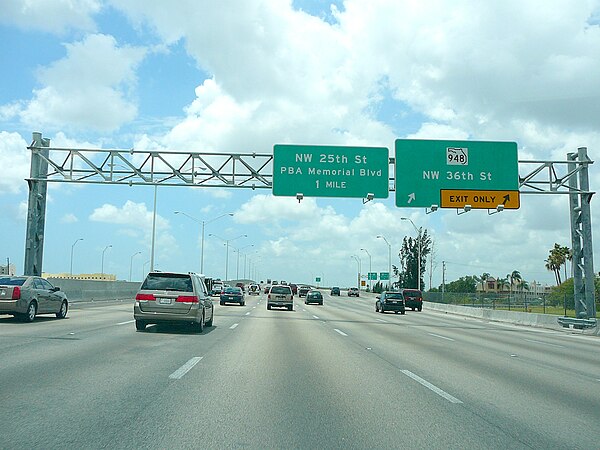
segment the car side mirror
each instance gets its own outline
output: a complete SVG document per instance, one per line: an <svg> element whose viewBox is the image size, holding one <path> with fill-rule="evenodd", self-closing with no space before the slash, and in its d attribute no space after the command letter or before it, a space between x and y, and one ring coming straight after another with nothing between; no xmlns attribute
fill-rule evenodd
<svg viewBox="0 0 600 450"><path fill-rule="evenodd" d="M56 286L54 286L51 290L51 292L55 292L60 291L60 287Z"/></svg>
<svg viewBox="0 0 600 450"><path fill-rule="evenodd" d="M379 295L377 295L376 298L379 299L382 297Z"/></svg>

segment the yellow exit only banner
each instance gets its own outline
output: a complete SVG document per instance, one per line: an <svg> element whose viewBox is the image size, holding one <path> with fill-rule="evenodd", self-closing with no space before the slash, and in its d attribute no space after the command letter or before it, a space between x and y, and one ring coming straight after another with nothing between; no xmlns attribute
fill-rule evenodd
<svg viewBox="0 0 600 450"><path fill-rule="evenodd" d="M442 208L463 208L468 204L474 209L494 209L501 205L506 209L519 209L520 205L520 200L519 191L476 190L440 190L440 203Z"/></svg>

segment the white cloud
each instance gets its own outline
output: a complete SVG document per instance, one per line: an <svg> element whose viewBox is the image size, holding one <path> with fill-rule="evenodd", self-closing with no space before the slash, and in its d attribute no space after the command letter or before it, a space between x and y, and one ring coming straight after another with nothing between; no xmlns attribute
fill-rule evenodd
<svg viewBox="0 0 600 450"><path fill-rule="evenodd" d="M24 180L29 177L30 158L30 151L26 148L29 144L17 133L12 133L4 131L0 131L0 167L4 167L3 174L0 178L0 194L7 194L5 193L15 194L20 192L27 191L27 184Z"/></svg>
<svg viewBox="0 0 600 450"><path fill-rule="evenodd" d="M67 56L47 67L40 69L38 77L44 87L35 90L33 98L21 113L21 119L29 126L77 128L108 131L117 129L123 124L134 119L138 111L135 103L129 98L128 89L135 85L135 69L147 52L143 49L127 46L118 47L115 39L111 36L97 34L87 36L83 41L66 45Z"/></svg>
<svg viewBox="0 0 600 450"><path fill-rule="evenodd" d="M72 213L70 213L63 215L63 217L61 219L61 223L65 223L67 224L74 223L78 222L78 218Z"/></svg>
<svg viewBox="0 0 600 450"><path fill-rule="evenodd" d="M39 31L47 31L57 33L61 33L69 29L93 31L96 27L92 17L101 10L102 4L100 0L37 0L33 1L15 0L3 0L0 12L0 23L15 25L21 28Z"/></svg>

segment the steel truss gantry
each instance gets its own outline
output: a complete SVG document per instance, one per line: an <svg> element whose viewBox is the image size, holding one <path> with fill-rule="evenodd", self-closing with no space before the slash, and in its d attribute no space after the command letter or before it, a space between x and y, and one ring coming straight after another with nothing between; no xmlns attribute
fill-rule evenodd
<svg viewBox="0 0 600 450"><path fill-rule="evenodd" d="M273 154L231 153L156 150L51 148L49 139L43 138L41 133L33 133L33 141L28 148L31 152L31 171L28 179L29 193L24 273L28 275L41 275L42 265L47 183L52 182L72 183L168 186L182 186L215 188L272 189ZM519 161L519 190L521 194L569 194L575 289L575 303L577 318L574 322L567 320L562 325L594 326L596 313L594 297L594 278L590 202L594 193L589 188L588 166L594 162L587 157L587 148L579 148L576 153L568 153L566 161L545 161L541 160ZM390 192L395 190L395 159L390 157Z"/></svg>

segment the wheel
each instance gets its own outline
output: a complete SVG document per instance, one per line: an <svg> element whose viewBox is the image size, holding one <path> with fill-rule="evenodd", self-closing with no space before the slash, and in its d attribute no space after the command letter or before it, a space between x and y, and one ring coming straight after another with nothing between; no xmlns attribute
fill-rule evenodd
<svg viewBox="0 0 600 450"><path fill-rule="evenodd" d="M267 304L267 310L271 310L271 305Z"/></svg>
<svg viewBox="0 0 600 450"><path fill-rule="evenodd" d="M225 303L224 302L220 302L220 305L223 306L224 306Z"/></svg>
<svg viewBox="0 0 600 450"><path fill-rule="evenodd" d="M245 306L245 300L242 304L242 306Z"/></svg>
<svg viewBox="0 0 600 450"><path fill-rule="evenodd" d="M380 308L380 313L384 314L385 312L384 308L382 305Z"/></svg>
<svg viewBox="0 0 600 450"><path fill-rule="evenodd" d="M402 310L401 313L403 316L405 314L405 310Z"/></svg>
<svg viewBox="0 0 600 450"><path fill-rule="evenodd" d="M202 333L204 330L204 315L202 315L200 322L193 322L192 325L193 330L197 333Z"/></svg>
<svg viewBox="0 0 600 450"><path fill-rule="evenodd" d="M66 317L68 310L68 304L66 300L64 300L61 305L60 311L56 313L56 317L60 319L64 319Z"/></svg>
<svg viewBox="0 0 600 450"><path fill-rule="evenodd" d="M290 311L293 311L293 305L292 305L288 307L289 312Z"/></svg>
<svg viewBox="0 0 600 450"><path fill-rule="evenodd" d="M422 310L422 306L419 306L418 309L419 312L423 311Z"/></svg>
<svg viewBox="0 0 600 450"><path fill-rule="evenodd" d="M412 307L412 311L415 311L416 308L414 307Z"/></svg>
<svg viewBox="0 0 600 450"><path fill-rule="evenodd" d="M205 326L211 327L213 326L214 314L214 306L211 311L211 317L209 321L205 323Z"/></svg>
<svg viewBox="0 0 600 450"><path fill-rule="evenodd" d="M37 311L37 307L36 303L33 301L28 305L27 310L22 319L26 322L33 322L34 319Z"/></svg>
<svg viewBox="0 0 600 450"><path fill-rule="evenodd" d="M146 322L141 320L136 320L135 322L135 326L137 331L144 331L146 328Z"/></svg>
<svg viewBox="0 0 600 450"><path fill-rule="evenodd" d="M322 306L323 306L323 302L318 303Z"/></svg>

